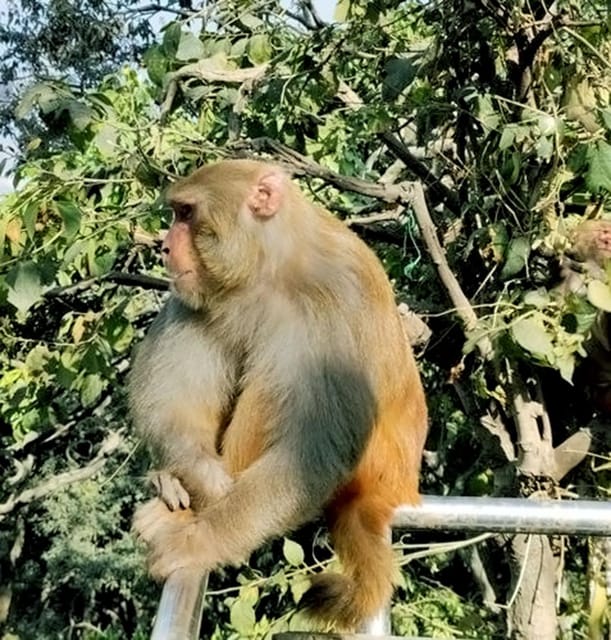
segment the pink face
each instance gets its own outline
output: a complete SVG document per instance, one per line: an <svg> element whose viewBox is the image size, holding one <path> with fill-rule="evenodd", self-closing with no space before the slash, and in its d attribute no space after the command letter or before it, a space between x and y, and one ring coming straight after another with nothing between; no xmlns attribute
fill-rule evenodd
<svg viewBox="0 0 611 640"><path fill-rule="evenodd" d="M182 205L176 208L174 220L162 243L162 259L165 267L172 279L171 286L172 291L177 295L188 305L195 308L201 307L202 302L201 295L202 291L200 284L203 276L201 263L198 259L194 248L192 236L192 221L193 215L192 208L187 205Z"/></svg>

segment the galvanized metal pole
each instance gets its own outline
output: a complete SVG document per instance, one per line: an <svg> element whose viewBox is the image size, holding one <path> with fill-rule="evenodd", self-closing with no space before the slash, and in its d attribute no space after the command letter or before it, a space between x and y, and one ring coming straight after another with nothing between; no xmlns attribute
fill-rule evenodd
<svg viewBox="0 0 611 640"><path fill-rule="evenodd" d="M392 527L416 530L434 530L470 532L491 532L549 534L574 534L600 536L611 536L611 502L579 500L575 501L541 500L517 498L500 498L449 496L445 497L423 496L422 504L415 506L404 505L396 509ZM390 633L390 612L386 607L365 625L362 631L375 636L384 636Z"/></svg>
<svg viewBox="0 0 611 640"><path fill-rule="evenodd" d="M178 570L171 574L164 584L152 633L151 640L198 640L200 631L204 599L209 574L189 570Z"/></svg>
<svg viewBox="0 0 611 640"><path fill-rule="evenodd" d="M499 498L450 496L444 497L424 496L420 506L400 506L395 513L392 527L417 530L582 535L601 536L611 536L611 501L563 500L540 500L517 498ZM200 573L184 570L172 574L164 585L151 640L198 640L207 576ZM384 609L368 623L363 631L373 635L382 636L388 633L389 625L388 609Z"/></svg>
<svg viewBox="0 0 611 640"><path fill-rule="evenodd" d="M611 536L611 501L529 499L450 496L445 497L431 496L423 496L422 504L417 506L401 506L396 510L392 527L416 530L435 530L450 531L549 534L604 536Z"/></svg>

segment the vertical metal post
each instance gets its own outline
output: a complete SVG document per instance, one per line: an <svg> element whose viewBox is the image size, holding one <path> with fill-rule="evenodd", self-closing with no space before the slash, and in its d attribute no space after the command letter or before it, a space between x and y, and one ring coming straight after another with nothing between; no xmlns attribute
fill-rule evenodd
<svg viewBox="0 0 611 640"><path fill-rule="evenodd" d="M358 631L361 633L373 636L389 636L391 632L391 603L387 602L373 617L366 621ZM392 529L389 527L385 535L389 543L392 543Z"/></svg>
<svg viewBox="0 0 611 640"><path fill-rule="evenodd" d="M152 633L151 640L195 640L199 638L204 598L208 580L208 574L189 570L178 570L171 574L167 579L164 585Z"/></svg>

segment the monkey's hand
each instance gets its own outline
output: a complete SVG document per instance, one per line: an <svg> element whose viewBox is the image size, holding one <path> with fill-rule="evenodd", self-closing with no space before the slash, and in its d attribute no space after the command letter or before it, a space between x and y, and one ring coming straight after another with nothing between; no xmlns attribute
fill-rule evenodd
<svg viewBox="0 0 611 640"><path fill-rule="evenodd" d="M194 569L203 571L211 569L218 562L211 562L214 553L205 522L198 520L191 509L185 509L170 511L164 502L158 497L139 507L134 517L133 527L139 539L143 540L149 547L149 571L152 577L158 580L164 580L171 573L179 569Z"/></svg>
<svg viewBox="0 0 611 640"><path fill-rule="evenodd" d="M190 497L178 478L166 470L160 470L149 472L149 480L154 487L159 497L167 506L170 511L175 511L178 509L186 509L190 507Z"/></svg>

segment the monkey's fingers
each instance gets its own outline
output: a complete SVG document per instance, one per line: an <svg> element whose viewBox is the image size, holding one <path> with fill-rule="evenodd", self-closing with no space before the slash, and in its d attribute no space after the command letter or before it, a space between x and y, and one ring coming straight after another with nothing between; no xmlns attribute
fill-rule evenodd
<svg viewBox="0 0 611 640"><path fill-rule="evenodd" d="M170 510L174 511L180 508L185 509L190 507L190 496L184 488L179 479L169 472L164 470L156 471L150 474L150 479L157 492L158 496L162 499Z"/></svg>
<svg viewBox="0 0 611 640"><path fill-rule="evenodd" d="M148 544L152 542L158 530L163 524L171 513L165 503L160 498L154 498L138 508L134 516L132 527L138 538Z"/></svg>

